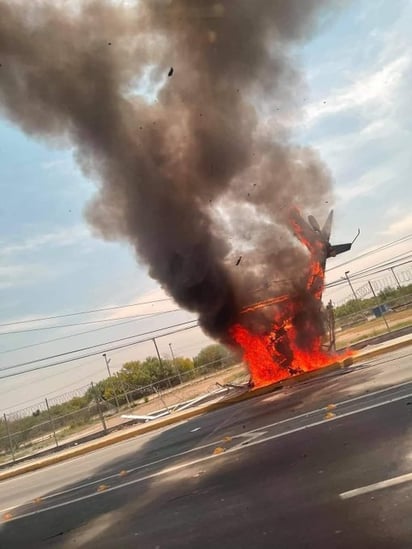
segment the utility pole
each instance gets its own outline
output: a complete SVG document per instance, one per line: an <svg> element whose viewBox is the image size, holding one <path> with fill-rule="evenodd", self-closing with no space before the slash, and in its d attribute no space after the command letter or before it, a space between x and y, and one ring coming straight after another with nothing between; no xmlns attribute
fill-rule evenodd
<svg viewBox="0 0 412 549"><path fill-rule="evenodd" d="M172 343L168 343L169 346L172 358L172 363L174 368L178 375L180 384L182 384L182 380L181 373L176 364L175 358L172 346Z"/></svg>
<svg viewBox="0 0 412 549"><path fill-rule="evenodd" d="M161 369L162 373L164 369L163 366L163 362L161 358L160 353L158 348L157 343L155 338L152 338L156 351L160 367L161 367ZM168 382L169 388L172 388L170 377L167 378Z"/></svg>
<svg viewBox="0 0 412 549"><path fill-rule="evenodd" d="M117 410L118 412L120 408L115 387L115 386L109 365L110 365L111 359L108 359L106 353L103 353L103 355L108 373L113 392Z"/></svg>
<svg viewBox="0 0 412 549"><path fill-rule="evenodd" d="M401 285L399 280L394 270L394 267L390 267L390 269L396 282L399 289L401 289Z"/></svg>
<svg viewBox="0 0 412 549"><path fill-rule="evenodd" d="M372 284L368 279L368 283L371 289L373 295L376 300L377 304L379 305L379 300L376 294ZM385 313L382 309L382 318L385 324L388 331L389 332L391 331L388 323L385 317Z"/></svg>
<svg viewBox="0 0 412 549"><path fill-rule="evenodd" d="M163 371L163 364L159 351L156 340L155 338L152 338L157 355L159 363L160 366Z"/></svg>

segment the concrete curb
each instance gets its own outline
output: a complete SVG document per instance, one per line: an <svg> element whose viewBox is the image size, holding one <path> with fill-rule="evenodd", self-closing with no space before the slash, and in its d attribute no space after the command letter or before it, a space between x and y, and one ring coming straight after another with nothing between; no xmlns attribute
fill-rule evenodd
<svg viewBox="0 0 412 549"><path fill-rule="evenodd" d="M396 344L349 357L320 369L308 372L250 391L246 391L229 399L209 404L171 415L137 427L114 433L85 445L52 455L39 461L32 462L17 468L0 472L0 481L9 479L53 465L132 438L204 414L222 409L237 403L275 392L283 388L351 366L356 363L394 351L412 344L412 339L396 343Z"/></svg>

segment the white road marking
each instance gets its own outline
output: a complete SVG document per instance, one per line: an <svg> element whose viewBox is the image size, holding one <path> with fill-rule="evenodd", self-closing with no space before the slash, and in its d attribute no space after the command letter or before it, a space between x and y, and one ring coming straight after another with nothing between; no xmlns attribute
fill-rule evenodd
<svg viewBox="0 0 412 549"><path fill-rule="evenodd" d="M247 446L251 444L251 442L264 435L268 432L266 431L261 430L261 431L242 433L238 435L233 436L232 438L235 439L243 439L245 440L241 440L238 444L233 447L230 448L230 451L233 451L241 447L243 447Z"/></svg>
<svg viewBox="0 0 412 549"><path fill-rule="evenodd" d="M412 473L408 473L403 475L368 485L344 492L339 495L341 499L347 499L351 498L375 491L383 489L389 487L410 482L412 482Z"/></svg>
<svg viewBox="0 0 412 549"><path fill-rule="evenodd" d="M22 519L28 517L50 511L93 498L105 495L105 494L155 478L167 475L188 467L214 459L221 459L231 453L247 449L253 446L257 445L301 431L338 420L342 418L358 414L379 407L411 397L412 394L408 394L344 413L337 416L329 420L321 420L263 438L257 438L258 429L237 435L232 438L244 438L249 435L256 440L250 440L248 444L239 444L231 448L220 454L213 454L206 456L187 462L182 463L148 475L108 488L101 492L96 492L53 505L17 516L2 522L9 522ZM259 430L267 429L268 426L262 426ZM324 408L316 410L324 412ZM305 413L304 415L295 417L304 417ZM284 423L282 420L279 424Z"/></svg>
<svg viewBox="0 0 412 549"><path fill-rule="evenodd" d="M351 403L361 399L368 399L375 396L385 392L391 391L391 390L395 391L407 385L412 384L412 382L411 381L387 388L378 390L372 393L369 393L341 401L335 403L336 409L341 406L347 404L351 404ZM313 415L315 415L326 410L326 406L295 416L254 429L248 432L251 433L272 427L274 427L291 421L303 418L307 418ZM412 397L412 393L404 396L397 397L397 400L405 398ZM389 403L396 400L388 400L384 402L384 404ZM345 417L341 413L338 417ZM361 411L368 409L369 408L362 408ZM372 407L376 407L376 405L372 405Z"/></svg>
<svg viewBox="0 0 412 549"><path fill-rule="evenodd" d="M67 460L47 465L47 468L43 468L25 473L21 475L2 480L0 475L0 482L1 486L9 483L25 481L32 476L44 474L47 469L48 475L52 469L56 469L66 467L68 462L72 464L77 461L81 460L86 461L94 461L94 454L98 452L102 453L111 451L114 447L127 446L131 446L136 444L136 442L141 442L147 439L157 438L162 433L173 429L177 424L173 424L158 428L158 430L140 434L138 438L130 438L105 447L95 449L85 454L75 456L71 457ZM179 422L179 425L186 423L188 420L186 419Z"/></svg>
<svg viewBox="0 0 412 549"><path fill-rule="evenodd" d="M139 470L170 460L174 458L181 457L190 453L212 447L219 443L223 443L223 439L216 442L216 441L203 445L169 456L147 463L126 470L127 474L130 474ZM84 483L72 488L56 492L40 497L44 500L50 499L59 496L97 484L101 484L111 479L119 477L119 473L115 473L86 483Z"/></svg>

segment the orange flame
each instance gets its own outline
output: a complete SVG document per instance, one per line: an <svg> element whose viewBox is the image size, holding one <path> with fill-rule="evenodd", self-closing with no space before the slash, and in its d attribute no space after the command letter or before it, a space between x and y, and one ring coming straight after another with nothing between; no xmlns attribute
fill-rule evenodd
<svg viewBox="0 0 412 549"><path fill-rule="evenodd" d="M333 362L338 355L327 352L322 348L322 337L314 334L310 336L310 324L307 325L308 337L304 348L298 345L299 333L293 321L297 314L305 308L305 303L298 296L282 295L267 299L242 309L241 314L253 312L265 307L281 304L274 312L272 330L264 335L253 333L240 323L231 327L230 334L243 351L243 358L248 365L253 383L256 387L270 384L294 375L324 367ZM296 235L309 251L311 257L307 277L306 292L309 297L319 302L319 311L321 307L321 298L324 287L324 265L326 256L323 243L315 238L311 241L306 237L302 228L296 221L292 220L293 229Z"/></svg>

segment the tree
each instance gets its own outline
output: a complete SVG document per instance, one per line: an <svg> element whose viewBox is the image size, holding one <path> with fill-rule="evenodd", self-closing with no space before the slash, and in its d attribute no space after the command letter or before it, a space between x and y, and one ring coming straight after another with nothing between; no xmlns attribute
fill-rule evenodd
<svg viewBox="0 0 412 549"><path fill-rule="evenodd" d="M180 383L180 378L184 382L190 380L195 376L193 360L189 358L179 357L175 357L175 358L172 364L173 366L173 372L174 376L175 376L173 380L174 384Z"/></svg>
<svg viewBox="0 0 412 549"><path fill-rule="evenodd" d="M214 370L219 368L225 365L229 365L234 363L234 358L232 353L227 348L222 345L218 344L211 344L200 351L193 361L196 368L203 366L208 370Z"/></svg>

